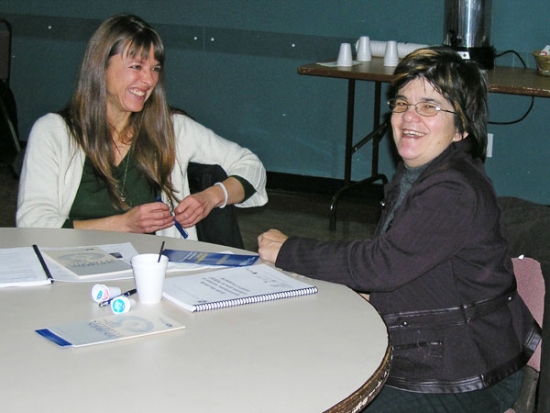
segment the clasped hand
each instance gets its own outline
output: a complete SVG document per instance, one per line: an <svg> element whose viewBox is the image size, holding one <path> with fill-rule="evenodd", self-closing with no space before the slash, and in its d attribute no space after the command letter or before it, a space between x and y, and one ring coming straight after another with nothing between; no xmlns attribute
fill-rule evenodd
<svg viewBox="0 0 550 413"><path fill-rule="evenodd" d="M174 210L174 218L185 228L195 225L210 214L212 210L216 205L218 201L216 194L209 188L205 190L188 196L182 200Z"/></svg>
<svg viewBox="0 0 550 413"><path fill-rule="evenodd" d="M265 262L275 264L280 250L283 244L289 237L279 230L271 229L258 236L258 250L260 258Z"/></svg>
<svg viewBox="0 0 550 413"><path fill-rule="evenodd" d="M163 202L155 202L141 205L133 208L124 214L126 223L126 228L129 232L142 233L151 233L171 227L176 219L184 229L195 225L209 214L215 205L217 200L206 191L204 191L188 196L179 203L172 213L168 205Z"/></svg>

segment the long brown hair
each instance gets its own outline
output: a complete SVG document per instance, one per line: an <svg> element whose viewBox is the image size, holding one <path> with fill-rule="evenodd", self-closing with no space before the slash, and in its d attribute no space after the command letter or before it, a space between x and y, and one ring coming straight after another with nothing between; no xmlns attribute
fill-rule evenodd
<svg viewBox="0 0 550 413"><path fill-rule="evenodd" d="M75 141L83 150L92 163L98 178L105 182L113 205L120 210L130 209L117 190L118 181L113 177L112 168L114 160L111 131L107 115L106 71L111 57L123 53L132 56L139 55L146 60L153 46L155 57L161 66L158 82L144 106L143 111L132 113L124 132L132 134L132 153L139 171L143 174L154 191L163 191L176 201L175 191L170 176L175 163L175 139L171 113L167 103L164 79L164 63L165 57L164 46L157 32L148 24L136 15L120 14L105 20L98 28L89 41L81 66L74 94L67 107L60 113L64 118Z"/></svg>

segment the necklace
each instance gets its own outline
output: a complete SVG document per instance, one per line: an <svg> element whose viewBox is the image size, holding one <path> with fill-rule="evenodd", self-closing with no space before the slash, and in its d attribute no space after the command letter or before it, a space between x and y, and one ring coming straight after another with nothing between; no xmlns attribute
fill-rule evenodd
<svg viewBox="0 0 550 413"><path fill-rule="evenodd" d="M127 176L130 160L131 153L129 151L123 161L124 163L125 161L125 166L123 178L122 183L122 185L119 191L120 199L121 197L122 202L126 202L126 198L124 194Z"/></svg>
<svg viewBox="0 0 550 413"><path fill-rule="evenodd" d="M119 191L119 195L122 202L126 204L125 190L127 175L128 171L133 148L132 141L132 135L130 135L129 141L120 141L120 147L113 138L112 143L114 148L118 153L121 158L121 163L125 162L125 166L124 173L122 180L122 185L118 187ZM122 155L121 148L125 147L129 147L127 151L125 156L123 158Z"/></svg>

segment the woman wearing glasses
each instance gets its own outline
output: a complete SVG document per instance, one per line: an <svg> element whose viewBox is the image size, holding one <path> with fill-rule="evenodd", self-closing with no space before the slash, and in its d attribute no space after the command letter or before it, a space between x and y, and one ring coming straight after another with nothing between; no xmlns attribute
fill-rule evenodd
<svg viewBox="0 0 550 413"><path fill-rule="evenodd" d="M315 278L343 284L359 292L369 293L371 302L381 314L387 324L393 348L393 363L386 385L364 412L418 413L441 412L503 412L517 399L522 381L522 369L540 338L540 331L516 291L514 276L499 218L500 214L492 184L484 170L488 117L486 84L476 64L462 60L453 50L438 47L416 50L401 61L395 72L389 104L393 136L398 153L402 159L393 181L387 185L384 210L374 239L332 243L287 236L273 229L258 237L261 259L279 267Z"/></svg>

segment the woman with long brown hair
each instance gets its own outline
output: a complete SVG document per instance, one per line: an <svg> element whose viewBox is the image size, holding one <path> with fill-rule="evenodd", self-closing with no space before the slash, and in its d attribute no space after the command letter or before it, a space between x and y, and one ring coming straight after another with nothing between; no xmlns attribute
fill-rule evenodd
<svg viewBox="0 0 550 413"><path fill-rule="evenodd" d="M58 114L49 113L36 121L29 138L21 178L16 225L23 227L68 227L146 233L159 232L163 235L180 236L174 225L174 219L186 229L192 239L196 239L195 225L210 213L213 208L233 204L245 207L263 205L267 200L265 189L265 171L259 159L251 151L220 137L182 113L171 110L167 102L164 81L165 48L157 32L148 24L137 16L122 14L111 17L102 23L90 40L83 59L74 95L66 108ZM229 178L191 196L186 173L189 162L221 165Z"/></svg>

